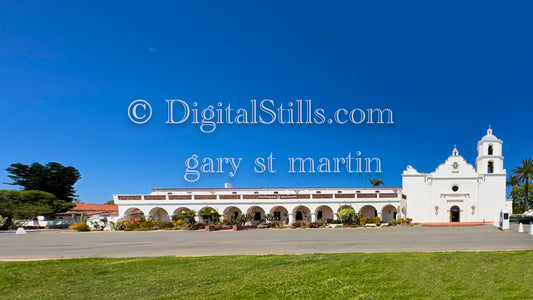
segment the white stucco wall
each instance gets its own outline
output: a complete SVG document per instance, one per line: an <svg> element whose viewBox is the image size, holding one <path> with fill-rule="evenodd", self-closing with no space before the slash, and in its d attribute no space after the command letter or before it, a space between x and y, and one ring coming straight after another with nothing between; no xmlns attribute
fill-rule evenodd
<svg viewBox="0 0 533 300"><path fill-rule="evenodd" d="M502 141L496 138L490 128L486 134L477 144L478 156L476 160L477 169L468 163L459 153L457 149L453 150L451 156L432 173L420 173L409 165L402 175L402 184L403 192L407 197L408 216L419 222L450 222L450 211L453 206L458 206L460 210L460 222L491 222L498 219L499 211L506 207L506 172L503 166ZM488 172L488 161L493 163L493 173ZM492 146L492 155L487 149ZM458 190L453 190L454 185Z"/></svg>

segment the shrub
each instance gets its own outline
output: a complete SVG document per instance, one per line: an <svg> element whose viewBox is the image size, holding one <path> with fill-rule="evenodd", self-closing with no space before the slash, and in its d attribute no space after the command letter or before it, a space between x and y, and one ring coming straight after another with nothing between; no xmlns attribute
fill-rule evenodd
<svg viewBox="0 0 533 300"><path fill-rule="evenodd" d="M171 222L154 222L152 229L157 230L173 228L174 226L175 225Z"/></svg>
<svg viewBox="0 0 533 300"><path fill-rule="evenodd" d="M194 230L205 229L206 224L204 223L198 223L190 224L192 223L187 223L184 227L185 230Z"/></svg>
<svg viewBox="0 0 533 300"><path fill-rule="evenodd" d="M368 217L365 217L360 219L360 224L363 225L367 224L368 223L372 223L372 218Z"/></svg>
<svg viewBox="0 0 533 300"><path fill-rule="evenodd" d="M335 219L330 222L332 224L341 224L342 223L341 220Z"/></svg>
<svg viewBox="0 0 533 300"><path fill-rule="evenodd" d="M270 223L270 227L273 228L281 228L285 227L284 223L281 221L274 221Z"/></svg>
<svg viewBox="0 0 533 300"><path fill-rule="evenodd" d="M186 223L194 224L196 222L195 218L196 214L196 211L192 210L188 210L190 211L186 211L179 213L181 214L173 215L172 217L172 221L175 221L182 220Z"/></svg>
<svg viewBox="0 0 533 300"><path fill-rule="evenodd" d="M345 208L338 212L337 214L342 224L359 224L362 215L360 213L356 213L354 209L352 208Z"/></svg>
<svg viewBox="0 0 533 300"><path fill-rule="evenodd" d="M121 221L118 223L121 223L124 231L132 231L140 227L139 223L131 221Z"/></svg>
<svg viewBox="0 0 533 300"><path fill-rule="evenodd" d="M239 215L236 217L232 216L230 220L234 223L232 224L239 224L243 226L254 218L254 215L250 213L246 213L248 214L243 214Z"/></svg>
<svg viewBox="0 0 533 300"><path fill-rule="evenodd" d="M122 222L116 222L118 223L112 222L110 222L110 226L111 230L116 231L120 231L124 230L124 226Z"/></svg>
<svg viewBox="0 0 533 300"><path fill-rule="evenodd" d="M379 225L381 222L381 218L379 216L375 216L377 217L373 218L372 223Z"/></svg>
<svg viewBox="0 0 533 300"><path fill-rule="evenodd" d="M308 227L308 223L304 221L296 221L291 224L292 228L306 228Z"/></svg>
<svg viewBox="0 0 533 300"><path fill-rule="evenodd" d="M219 220L220 215L219 214L214 208L208 207L203 207L198 213L199 216L205 220L208 220L214 223L217 223Z"/></svg>
<svg viewBox="0 0 533 300"><path fill-rule="evenodd" d="M405 221L407 224L411 224L412 222L412 218L406 218Z"/></svg>
<svg viewBox="0 0 533 300"><path fill-rule="evenodd" d="M388 222L389 226L394 226L398 225L398 224L397 220L391 219L393 220L389 220Z"/></svg>
<svg viewBox="0 0 533 300"><path fill-rule="evenodd" d="M342 228L342 225L338 224L334 226L336 227L334 228Z"/></svg>
<svg viewBox="0 0 533 300"><path fill-rule="evenodd" d="M270 222L279 221L279 219L275 216L269 213L265 215L265 219Z"/></svg>
<svg viewBox="0 0 533 300"><path fill-rule="evenodd" d="M174 220L176 221L172 221L173 226L176 227L182 227L186 224L184 220Z"/></svg>
<svg viewBox="0 0 533 300"><path fill-rule="evenodd" d="M146 220L141 222L139 222L139 228L145 230L152 230L155 224L151 219Z"/></svg>
<svg viewBox="0 0 533 300"><path fill-rule="evenodd" d="M90 231L90 229L87 223L83 222L79 222L81 223L75 223L69 226L69 229L80 231Z"/></svg>
<svg viewBox="0 0 533 300"><path fill-rule="evenodd" d="M324 227L325 222L323 221L318 221L314 222L308 223L309 228L317 228Z"/></svg>
<svg viewBox="0 0 533 300"><path fill-rule="evenodd" d="M405 220L404 218L399 218L396 220L398 224L402 224Z"/></svg>
<svg viewBox="0 0 533 300"><path fill-rule="evenodd" d="M226 218L221 221L221 225L232 225L234 224L230 219Z"/></svg>
<svg viewBox="0 0 533 300"><path fill-rule="evenodd" d="M267 223L263 222L259 224L258 223L257 228L270 228L270 223Z"/></svg>

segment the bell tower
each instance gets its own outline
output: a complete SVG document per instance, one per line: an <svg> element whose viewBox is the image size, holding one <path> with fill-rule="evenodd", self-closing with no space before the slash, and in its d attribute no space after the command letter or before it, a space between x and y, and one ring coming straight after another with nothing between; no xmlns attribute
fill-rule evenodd
<svg viewBox="0 0 533 300"><path fill-rule="evenodd" d="M502 147L503 141L499 139L492 134L492 130L489 124L489 129L487 130L487 134L478 142L477 147L478 155L476 159L476 169L479 174L506 174L506 170L503 168L503 164Z"/></svg>

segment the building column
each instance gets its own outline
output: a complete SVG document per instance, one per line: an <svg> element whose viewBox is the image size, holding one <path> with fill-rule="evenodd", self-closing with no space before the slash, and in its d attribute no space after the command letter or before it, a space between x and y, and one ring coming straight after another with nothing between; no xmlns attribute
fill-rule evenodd
<svg viewBox="0 0 533 300"><path fill-rule="evenodd" d="M317 221L316 218L316 213L311 213L311 222L316 222Z"/></svg>
<svg viewBox="0 0 533 300"><path fill-rule="evenodd" d="M293 220L293 215L292 213L288 213L288 223L289 225L293 223L294 219Z"/></svg>

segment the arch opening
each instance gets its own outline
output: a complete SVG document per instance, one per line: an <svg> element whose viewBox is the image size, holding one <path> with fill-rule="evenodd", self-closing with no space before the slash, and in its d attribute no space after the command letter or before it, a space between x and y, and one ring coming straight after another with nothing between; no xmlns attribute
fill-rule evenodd
<svg viewBox="0 0 533 300"><path fill-rule="evenodd" d="M257 206L253 206L248 209L247 213L253 215L253 217L252 222L251 220L252 225L257 225L265 221L265 213L263 209L261 207Z"/></svg>
<svg viewBox="0 0 533 300"><path fill-rule="evenodd" d="M287 223L288 223L289 218L288 214L288 210L285 207L281 206L275 206L270 210L270 214L274 216L275 220L280 221Z"/></svg>
<svg viewBox="0 0 533 300"><path fill-rule="evenodd" d="M377 217L377 210L371 205L366 205L361 208L360 212L362 215L362 217L368 217L373 219L373 218Z"/></svg>
<svg viewBox="0 0 533 300"><path fill-rule="evenodd" d="M242 212L239 208L238 208L234 206L230 206L226 208L223 213L223 218L231 219L232 218L236 218L243 213Z"/></svg>
<svg viewBox="0 0 533 300"><path fill-rule="evenodd" d="M328 222L331 222L334 218L333 210L328 206L326 205L325 205L318 207L316 210L316 219L317 221L322 220L324 220Z"/></svg>
<svg viewBox="0 0 533 300"><path fill-rule="evenodd" d="M460 222L460 208L457 206L452 206L450 209L450 222Z"/></svg>
<svg viewBox="0 0 533 300"><path fill-rule="evenodd" d="M311 214L310 209L305 206L297 206L293 211L294 220L297 221L301 221L310 222L311 220Z"/></svg>
<svg viewBox="0 0 533 300"><path fill-rule="evenodd" d="M134 207L127 209L124 215L124 219L126 220L133 221L139 221L140 218L145 216L143 212L139 209L135 207Z"/></svg>
<svg viewBox="0 0 533 300"><path fill-rule="evenodd" d="M390 205L387 205L383 207L381 214L381 218L383 222L387 222L391 220L395 220L397 215L397 210L394 206Z"/></svg>
<svg viewBox="0 0 533 300"><path fill-rule="evenodd" d="M170 219L167 211L164 209L160 207L155 207L157 208L153 208L150 212L150 216L153 222L170 222Z"/></svg>

